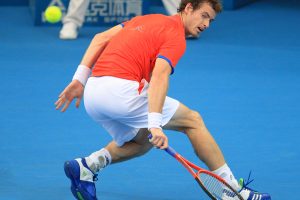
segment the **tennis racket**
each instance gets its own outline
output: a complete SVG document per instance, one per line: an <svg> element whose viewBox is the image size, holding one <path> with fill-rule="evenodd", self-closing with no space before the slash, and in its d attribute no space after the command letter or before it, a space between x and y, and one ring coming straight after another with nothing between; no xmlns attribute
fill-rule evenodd
<svg viewBox="0 0 300 200"><path fill-rule="evenodd" d="M183 165L190 173L196 181L209 197L213 200L244 200L238 192L234 189L222 178L211 172L200 167L189 161L182 156L178 153L171 147L170 146L164 150L173 157ZM148 137L150 140L152 137L151 133Z"/></svg>

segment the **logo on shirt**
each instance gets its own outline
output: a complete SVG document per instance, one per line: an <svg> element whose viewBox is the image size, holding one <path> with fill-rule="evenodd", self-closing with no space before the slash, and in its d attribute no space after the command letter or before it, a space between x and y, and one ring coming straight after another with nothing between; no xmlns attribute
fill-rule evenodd
<svg viewBox="0 0 300 200"><path fill-rule="evenodd" d="M133 28L128 29L130 30L142 32L144 32L143 28L144 30L144 26L140 25L141 26L137 26Z"/></svg>

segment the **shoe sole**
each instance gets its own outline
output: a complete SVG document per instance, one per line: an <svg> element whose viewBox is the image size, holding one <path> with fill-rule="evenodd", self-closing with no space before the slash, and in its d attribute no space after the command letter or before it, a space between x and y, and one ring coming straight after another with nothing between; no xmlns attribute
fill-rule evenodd
<svg viewBox="0 0 300 200"><path fill-rule="evenodd" d="M74 197L79 200L84 200L83 196L80 192L78 187L77 187L79 184L76 180L77 177L75 171L74 173L74 168L78 166L74 166L74 163L69 161L66 161L64 165L64 170L66 175L71 181L71 190Z"/></svg>

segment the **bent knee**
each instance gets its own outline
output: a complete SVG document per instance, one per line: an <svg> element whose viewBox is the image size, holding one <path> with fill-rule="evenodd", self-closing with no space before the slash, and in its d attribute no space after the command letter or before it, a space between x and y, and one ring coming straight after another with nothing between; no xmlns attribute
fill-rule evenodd
<svg viewBox="0 0 300 200"><path fill-rule="evenodd" d="M190 122L191 126L190 128L204 128L205 126L203 119L199 113L199 112L192 110L191 109L188 115L188 118Z"/></svg>
<svg viewBox="0 0 300 200"><path fill-rule="evenodd" d="M200 114L199 113L199 112L192 110L190 110L189 114L188 112L188 117L191 121L199 123L202 123L203 121L203 120Z"/></svg>

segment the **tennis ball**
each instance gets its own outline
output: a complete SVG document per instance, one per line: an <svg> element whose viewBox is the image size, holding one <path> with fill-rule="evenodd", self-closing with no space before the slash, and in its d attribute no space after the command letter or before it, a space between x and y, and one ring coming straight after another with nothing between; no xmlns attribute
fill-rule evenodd
<svg viewBox="0 0 300 200"><path fill-rule="evenodd" d="M56 6L49 6L45 11L45 18L47 22L52 23L56 23L60 21L62 17L62 12L60 8Z"/></svg>

